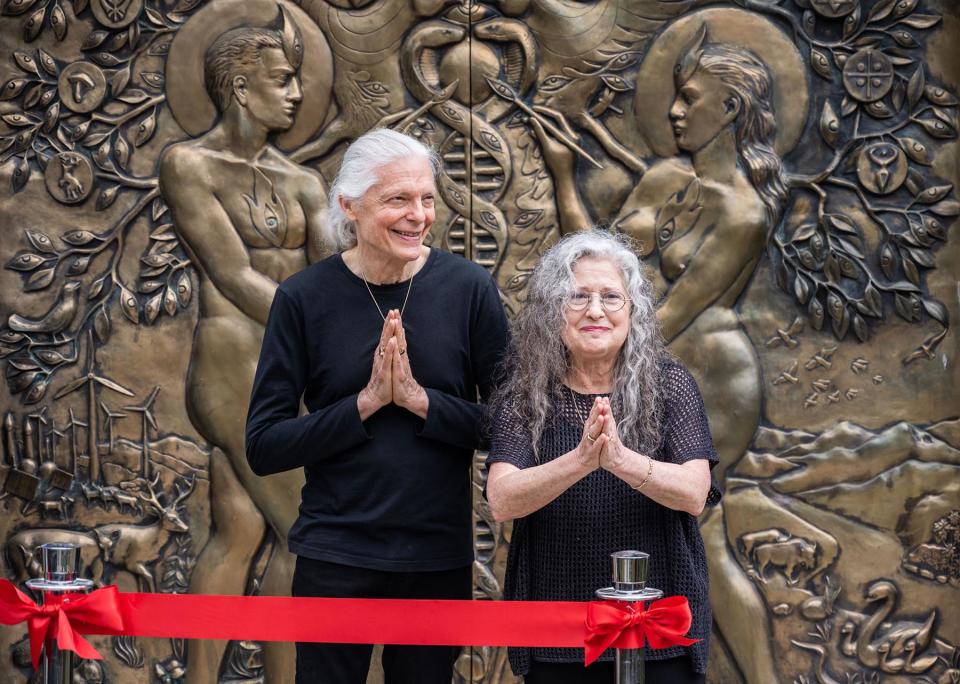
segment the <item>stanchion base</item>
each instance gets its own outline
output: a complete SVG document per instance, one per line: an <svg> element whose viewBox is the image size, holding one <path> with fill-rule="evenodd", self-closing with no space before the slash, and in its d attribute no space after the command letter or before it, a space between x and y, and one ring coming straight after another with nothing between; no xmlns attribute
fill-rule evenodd
<svg viewBox="0 0 960 684"><path fill-rule="evenodd" d="M664 592L658 589L651 588L647 588L637 591L627 591L615 589L614 587L607 587L596 590L596 596L601 599L629 602L646 601L651 601L659 599L664 596Z"/></svg>
<svg viewBox="0 0 960 684"><path fill-rule="evenodd" d="M89 591L94 585L93 580L77 578L70 581L64 582L53 581L44 579L33 579L27 580L26 585L30 589L35 591L55 593L72 593Z"/></svg>

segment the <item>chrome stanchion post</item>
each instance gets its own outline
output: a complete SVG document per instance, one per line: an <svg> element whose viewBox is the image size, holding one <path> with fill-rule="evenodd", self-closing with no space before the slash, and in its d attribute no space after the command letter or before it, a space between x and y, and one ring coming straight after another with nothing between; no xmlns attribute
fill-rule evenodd
<svg viewBox="0 0 960 684"><path fill-rule="evenodd" d="M41 606L47 593L68 593L87 592L93 585L93 581L78 577L80 562L79 548L75 545L62 543L48 543L40 547L43 571L43 578L28 580L26 584L31 589L38 593ZM41 660L42 684L72 684L73 679L74 653L70 651L60 651L55 642L49 641L43 645L44 656Z"/></svg>
<svg viewBox="0 0 960 684"><path fill-rule="evenodd" d="M649 554L638 551L626 550L611 554L613 566L613 586L596 590L596 594L599 598L630 603L640 602L644 603L663 597L663 591L646 586L648 571ZM616 649L615 659L616 671L615 684L643 684L645 680L645 647L636 649Z"/></svg>

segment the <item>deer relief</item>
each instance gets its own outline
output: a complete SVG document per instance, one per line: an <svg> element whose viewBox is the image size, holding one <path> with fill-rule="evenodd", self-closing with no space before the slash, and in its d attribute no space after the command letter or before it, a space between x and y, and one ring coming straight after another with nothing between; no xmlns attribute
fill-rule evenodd
<svg viewBox="0 0 960 684"><path fill-rule="evenodd" d="M155 583L151 566L159 559L161 550L167 543L172 533L181 534L189 532L189 526L177 510L178 505L194 490L196 480L192 477L182 491L178 482L176 486L177 495L171 503L165 506L158 500L155 488L159 481L159 473L153 482L144 482L146 492L140 491L140 497L146 508L157 514L159 519L151 523L138 525L130 524L111 524L98 527L93 530L102 553L104 562L129 572L136 578L139 591L155 592Z"/></svg>
<svg viewBox="0 0 960 684"><path fill-rule="evenodd" d="M58 518L65 521L70 515L70 509L75 502L75 498L67 495L62 495L59 499L53 500L46 500L38 502L39 511L41 519Z"/></svg>
<svg viewBox="0 0 960 684"><path fill-rule="evenodd" d="M66 199L71 200L77 200L84 194L84 187L82 181L76 177L74 173L78 165L82 159L79 155L72 153L66 153L59 156L59 160L61 167L61 176L58 182L59 186L63 192Z"/></svg>
<svg viewBox="0 0 960 684"><path fill-rule="evenodd" d="M102 501L105 509L110 511L110 503L116 503L118 513L124 513L126 509L130 512L139 514L141 511L140 499L131 494L124 493L120 488L112 486L104 486L99 488L99 497Z"/></svg>

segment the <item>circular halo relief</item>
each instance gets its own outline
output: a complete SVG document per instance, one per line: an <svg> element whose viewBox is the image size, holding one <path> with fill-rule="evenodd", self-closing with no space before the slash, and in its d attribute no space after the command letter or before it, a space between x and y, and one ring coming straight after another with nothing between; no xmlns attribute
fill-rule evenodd
<svg viewBox="0 0 960 684"><path fill-rule="evenodd" d="M906 156L901 148L893 143L885 142L879 142L869 146L860 153L856 168L859 181L866 189L875 194L882 195L890 194L900 188L905 181L908 169L908 162Z"/></svg>
<svg viewBox="0 0 960 684"><path fill-rule="evenodd" d="M807 118L809 95L805 63L795 44L771 21L756 14L733 8L719 8L698 11L674 22L652 43L637 75L634 109L640 133L654 153L664 158L678 154L668 114L675 97L674 68L682 50L688 45L702 25L707 24L707 42L712 43L725 43L751 50L769 69L773 83L774 110L777 121L775 148L780 155L786 154L798 143Z"/></svg>
<svg viewBox="0 0 960 684"><path fill-rule="evenodd" d="M171 44L165 70L166 95L173 116L184 131L195 137L209 131L218 120L218 113L204 86L203 63L206 50L222 33L242 26L261 27L272 25L279 12L278 3L271 0L215 0L192 16L177 33ZM317 25L304 11L285 0L280 2L294 19L303 38L304 54L299 74L303 91L303 97L291 128L276 135L275 143L283 150L290 151L305 143L323 124L330 104L333 78L333 62L328 43Z"/></svg>

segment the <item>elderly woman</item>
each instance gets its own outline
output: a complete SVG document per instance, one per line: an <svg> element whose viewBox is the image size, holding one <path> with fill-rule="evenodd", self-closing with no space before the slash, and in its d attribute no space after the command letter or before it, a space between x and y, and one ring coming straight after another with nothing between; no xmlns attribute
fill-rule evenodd
<svg viewBox="0 0 960 684"><path fill-rule="evenodd" d="M717 460L697 383L685 368L667 357L658 334L650 287L625 238L596 230L569 235L544 255L530 280L528 302L518 318L506 364L509 372L498 393L491 437L487 490L490 506L497 520L517 519L507 566L506 597L513 600L591 600L596 589L610 584L609 553L633 548L650 553L650 585L689 599L694 616L691 636L701 640L691 647L648 652L648 682L703 682L711 618L707 595L707 568L696 516L720 495L711 483L711 465ZM510 661L515 673L525 675L527 684L612 681L612 654L584 671L582 649L510 649Z"/></svg>
<svg viewBox="0 0 960 684"><path fill-rule="evenodd" d="M423 244L435 217L435 154L413 138L388 130L374 130L349 146L330 194L328 237L341 251L287 279L277 290L267 324L247 421L247 457L253 471L262 476L303 467L306 477L299 514L289 534L289 548L297 557L292 589L294 596L461 599L470 598L472 560L470 468L473 450L479 446L482 401L487 395L507 341L508 328L494 281L482 267ZM365 683L372 647L368 645L297 644L297 682ZM387 682L449 683L457 649L446 647L387 647L382 657ZM301 398L307 412L300 416Z"/></svg>
<svg viewBox="0 0 960 684"><path fill-rule="evenodd" d="M719 459L716 473L720 480L744 454L756 432L761 416L762 387L757 354L739 319L737 307L765 251L769 234L776 225L787 197L785 171L776 147L778 120L774 113L774 74L755 52L740 45L711 42L703 29L679 58L673 72L676 93L668 114L679 156L655 161L630 193L612 226L636 240L642 256L660 265L653 275L663 296L657 315L663 335L672 352L700 377ZM753 639L743 639L744 625L763 625L768 619L768 609L730 551L719 507L706 517L702 529L709 556L715 598L728 608L717 616L717 625L749 681L775 682L774 657L765 635L772 627L758 628ZM591 224L576 187L571 156L567 148L541 134L545 160L558 184L557 196L562 230L573 231Z"/></svg>

